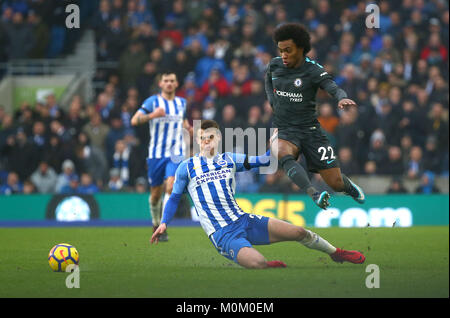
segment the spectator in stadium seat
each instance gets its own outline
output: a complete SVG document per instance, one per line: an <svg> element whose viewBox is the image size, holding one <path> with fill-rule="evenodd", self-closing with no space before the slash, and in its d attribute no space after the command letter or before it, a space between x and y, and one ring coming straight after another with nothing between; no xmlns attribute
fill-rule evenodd
<svg viewBox="0 0 450 318"><path fill-rule="evenodd" d="M206 8L206 7L210 5L206 2L201 0L193 0L185 3L186 13L188 17L192 24L199 22L202 16L202 14Z"/></svg>
<svg viewBox="0 0 450 318"><path fill-rule="evenodd" d="M409 156L409 160L407 166L407 177L411 179L415 179L419 177L422 174L423 170L423 154L422 149L418 146L413 146L411 149Z"/></svg>
<svg viewBox="0 0 450 318"><path fill-rule="evenodd" d="M429 38L426 46L422 50L420 54L420 58L427 61L428 64L431 65L443 66L448 59L448 50L441 42L440 35L437 33L432 33Z"/></svg>
<svg viewBox="0 0 450 318"><path fill-rule="evenodd" d="M195 71L197 83L197 85L201 87L208 79L212 70L212 69L216 69L220 74L224 74L226 70L226 66L223 60L215 58L215 48L213 44L209 44L205 56L201 57L198 61L195 67Z"/></svg>
<svg viewBox="0 0 450 318"><path fill-rule="evenodd" d="M216 110L215 100L213 97L209 96L207 97L206 97L203 103L202 116L203 119L213 119L217 117L218 115L217 108Z"/></svg>
<svg viewBox="0 0 450 318"><path fill-rule="evenodd" d="M108 190L114 192L120 191L124 190L124 184L120 177L120 171L116 168L112 168L109 173Z"/></svg>
<svg viewBox="0 0 450 318"><path fill-rule="evenodd" d="M112 96L105 91L104 91L97 96L97 101L95 105L95 109L101 116L102 121L107 121L110 114L115 105L114 102L113 96ZM105 90L109 85L109 87L112 85L107 84L106 86L105 84Z"/></svg>
<svg viewBox="0 0 450 318"><path fill-rule="evenodd" d="M130 159L131 151L130 147L126 144L124 140L121 139L116 141L115 147L115 151L112 158L112 167L119 170L120 177L124 185L128 185L130 177Z"/></svg>
<svg viewBox="0 0 450 318"><path fill-rule="evenodd" d="M109 27L106 32L101 39L105 42L105 49L106 53L105 60L119 61L121 55L124 49L127 47L129 39L128 33L123 29L120 18L118 16L114 16L114 17L109 24Z"/></svg>
<svg viewBox="0 0 450 318"><path fill-rule="evenodd" d="M81 181L77 192L80 194L89 194L91 195L99 192L100 190L97 186L93 181L91 176L87 173L82 173L81 176Z"/></svg>
<svg viewBox="0 0 450 318"><path fill-rule="evenodd" d="M173 41L175 45L175 47L179 48L182 46L183 40L183 34L180 29L177 29L176 20L175 16L173 14L169 13L165 18L165 24L163 28L159 33L158 40L161 45L163 39L167 38L171 38Z"/></svg>
<svg viewBox="0 0 450 318"><path fill-rule="evenodd" d="M106 150L106 137L109 135L110 127L102 122L100 114L96 112L92 112L90 116L90 121L83 127L82 132L86 134L91 142L92 145L99 148L102 152Z"/></svg>
<svg viewBox="0 0 450 318"><path fill-rule="evenodd" d="M109 24L112 18L111 9L111 5L109 0L100 0L99 9L99 10L94 13L91 20L91 25L94 30L96 33L96 38L100 38L102 34L103 34L107 31L108 27Z"/></svg>
<svg viewBox="0 0 450 318"><path fill-rule="evenodd" d="M407 134L406 134L401 137L400 144L401 150L403 154L403 162L405 167L407 167L409 160L409 156L411 149L413 145L412 138Z"/></svg>
<svg viewBox="0 0 450 318"><path fill-rule="evenodd" d="M137 86L139 93L140 98L145 98L151 95L152 95L153 87L155 85L155 81L157 73L157 68L156 64L152 61L147 61L144 65L142 72L139 76L137 82Z"/></svg>
<svg viewBox="0 0 450 318"><path fill-rule="evenodd" d="M388 149L388 159L386 164L382 166L380 166L379 173L382 174L395 176L399 176L403 175L405 169L403 161L401 149L400 147L391 145Z"/></svg>
<svg viewBox="0 0 450 318"><path fill-rule="evenodd" d="M87 122L86 116L83 110L83 103L81 98L79 95L75 95L72 99L70 103L69 109L65 120L63 124L67 129L72 136L78 135L81 131L83 127Z"/></svg>
<svg viewBox="0 0 450 318"><path fill-rule="evenodd" d="M32 31L34 41L33 46L28 54L29 58L37 59L41 59L45 58L49 42L50 42L49 29L46 23L42 21L42 17L33 11L29 11L27 19L27 23Z"/></svg>
<svg viewBox="0 0 450 318"><path fill-rule="evenodd" d="M244 127L244 126L241 120L236 115L236 109L234 105L228 104L223 107L221 114L222 115L220 119L220 125L223 138L225 138L225 128L240 128ZM220 118L215 117L218 119Z"/></svg>
<svg viewBox="0 0 450 318"><path fill-rule="evenodd" d="M146 193L147 191L147 182L145 178L143 177L138 177L135 182L135 186L134 191L137 193Z"/></svg>
<svg viewBox="0 0 450 318"><path fill-rule="evenodd" d="M175 0L174 2L173 0L172 8L170 16L174 19L175 28L179 30L185 30L189 27L190 21L185 8L185 2L182 0Z"/></svg>
<svg viewBox="0 0 450 318"><path fill-rule="evenodd" d="M430 171L436 174L440 174L442 171L442 163L444 160L444 153L438 150L438 144L437 140L435 136L432 135L427 138L424 151L423 158L423 166L424 170Z"/></svg>
<svg viewBox="0 0 450 318"><path fill-rule="evenodd" d="M395 177L391 179L391 182L386 192L386 193L391 194L399 194L408 193L408 191L404 186L402 181L401 178Z"/></svg>
<svg viewBox="0 0 450 318"><path fill-rule="evenodd" d="M24 181L23 186L23 194L33 194L37 193L36 187L30 179L28 179Z"/></svg>
<svg viewBox="0 0 450 318"><path fill-rule="evenodd" d="M444 109L443 105L440 103L433 103L431 106L431 110L429 114L429 120L427 121L426 130L428 135L434 135L438 143L437 147L438 147L439 152L444 153L448 152L449 138L448 112L448 109Z"/></svg>
<svg viewBox="0 0 450 318"><path fill-rule="evenodd" d="M20 12L14 12L10 23L5 23L4 27L9 39L9 43L7 51L9 59L20 59L27 58L33 46L34 42L32 29L24 21L24 15Z"/></svg>
<svg viewBox="0 0 450 318"><path fill-rule="evenodd" d="M69 183L61 188L60 193L61 194L74 194L78 193L79 181L79 177L75 174L71 176L69 180Z"/></svg>
<svg viewBox="0 0 450 318"><path fill-rule="evenodd" d="M188 74L192 70L189 64L188 63L187 55L185 51L183 50L178 50L176 53L175 59L172 67L174 68L178 79L180 79L180 81L185 79Z"/></svg>
<svg viewBox="0 0 450 318"><path fill-rule="evenodd" d="M196 86L195 73L193 72L189 72L185 78L183 84L179 90L177 92L177 96L187 99L187 104L193 106L202 102L205 97L203 95L200 89Z"/></svg>
<svg viewBox="0 0 450 318"><path fill-rule="evenodd" d="M421 135L425 133L425 124L424 120L420 116L416 109L415 103L411 100L407 100L402 103L402 113L398 121L399 134L404 135L410 135L414 143L420 143L421 139L422 139Z"/></svg>
<svg viewBox="0 0 450 318"><path fill-rule="evenodd" d="M81 172L85 172L91 175L94 180L99 187L102 187L107 180L108 162L104 152L95 146L91 144L89 138L83 133L79 133L77 143L75 147L75 162L77 167L77 171Z"/></svg>
<svg viewBox="0 0 450 318"><path fill-rule="evenodd" d="M43 156L44 160L48 162L49 166L53 168L56 173L61 173L61 166L64 159L71 151L70 147L71 147L72 143L70 142L66 143L62 143L58 136L52 133L49 138L49 142L47 147Z"/></svg>
<svg viewBox="0 0 450 318"><path fill-rule="evenodd" d="M377 169L378 172L381 166L382 167L387 164L387 158L388 156L385 143L386 141L384 134L381 130L377 129L372 135L371 137L370 144L371 144L370 149L368 155L368 159L369 161L373 161L376 165Z"/></svg>
<svg viewBox="0 0 450 318"><path fill-rule="evenodd" d="M336 129L334 134L336 138L338 147L342 147L347 146L353 149L355 145L355 141L357 140L358 129L357 124L357 112L355 108L352 108L340 113L340 117L339 124Z"/></svg>
<svg viewBox="0 0 450 318"><path fill-rule="evenodd" d="M56 135L62 142L66 144L68 143L72 140L72 136L68 130L63 126L61 122L57 120L53 120L50 125L50 133Z"/></svg>
<svg viewBox="0 0 450 318"><path fill-rule="evenodd" d="M35 121L33 125L32 136L30 137L30 141L32 142L36 149L37 149L39 158L42 159L44 155L44 153L48 143L47 136L47 129L43 122L41 121Z"/></svg>
<svg viewBox="0 0 450 318"><path fill-rule="evenodd" d="M114 18L118 18L121 24L124 21L126 12L125 5L126 4L124 0L112 0L111 13L111 14Z"/></svg>
<svg viewBox="0 0 450 318"><path fill-rule="evenodd" d="M366 161L364 165L364 174L373 176L377 174L377 165L375 161L369 161L371 160L367 161Z"/></svg>
<svg viewBox="0 0 450 318"><path fill-rule="evenodd" d="M6 184L0 186L0 194L5 195L18 194L23 192L23 185L20 183L18 174L14 172L10 172L8 175Z"/></svg>
<svg viewBox="0 0 450 318"><path fill-rule="evenodd" d="M397 114L394 113L392 105L387 101L381 103L381 111L378 115L378 126L383 132L385 136L386 140L393 144L398 144L400 138L398 129L396 129L398 124L398 119Z"/></svg>
<svg viewBox="0 0 450 318"><path fill-rule="evenodd" d="M50 167L46 161L40 161L38 168L31 176L31 180L36 187L39 193L45 193L43 194L52 193L55 191L55 185L58 178L57 174L52 167Z"/></svg>
<svg viewBox="0 0 450 318"><path fill-rule="evenodd" d="M435 174L429 171L425 171L422 175L420 179L420 185L417 187L415 192L418 194L425 194L440 193L440 190L436 187L435 182Z"/></svg>
<svg viewBox="0 0 450 318"><path fill-rule="evenodd" d="M36 120L36 114L34 110L30 104L26 101L24 101L20 106L18 110L15 111L14 116L15 120L17 121L19 126L24 129L24 130L27 135L31 135L32 133L34 123Z"/></svg>
<svg viewBox="0 0 450 318"><path fill-rule="evenodd" d="M330 37L329 30L327 25L322 23L317 26L316 31L316 36L317 36L315 41L314 46L316 49L317 55L317 59L320 61L325 61L326 59L327 54L333 42L331 38Z"/></svg>
<svg viewBox="0 0 450 318"><path fill-rule="evenodd" d="M352 151L350 147L343 147L339 149L339 157L341 172L349 176L356 175L360 173L360 169L357 161L355 160L354 160Z"/></svg>
<svg viewBox="0 0 450 318"><path fill-rule="evenodd" d="M239 89L239 95L242 96L247 96L252 94L252 86L253 80L250 74L249 68L248 66L244 64L240 64L237 68L233 74L233 79L231 85L232 89Z"/></svg>
<svg viewBox="0 0 450 318"><path fill-rule="evenodd" d="M159 69L175 69L175 66L177 49L175 48L173 40L170 38L165 38L161 40L161 54L162 52L161 60L158 64Z"/></svg>
<svg viewBox="0 0 450 318"><path fill-rule="evenodd" d="M120 56L118 68L122 83L126 88L136 85L137 78L138 78L147 59L147 54L143 50L142 44L137 41L133 41L128 47L128 49Z"/></svg>
<svg viewBox="0 0 450 318"><path fill-rule="evenodd" d="M15 134L16 133L16 129L13 117L12 115L5 113L1 122L0 123L0 152L6 143L7 137Z"/></svg>
<svg viewBox="0 0 450 318"><path fill-rule="evenodd" d="M19 128L15 136L11 135L7 137L6 142L6 146L5 144L3 154L6 158L7 162L7 167L9 171L15 171L19 176L19 180L24 180L28 178L34 171L37 167L38 163L40 159L40 154L35 144L29 141L23 129Z"/></svg>
<svg viewBox="0 0 450 318"><path fill-rule="evenodd" d="M61 193L61 191L64 187L69 185L71 177L74 175L76 175L75 170L75 166L72 160L68 159L67 159L62 163L61 170L62 172L58 175L55 186L55 192L57 193Z"/></svg>
<svg viewBox="0 0 450 318"><path fill-rule="evenodd" d="M184 37L182 46L184 50L185 49L190 46L194 42L192 41L197 41L200 43L202 50L206 51L209 43L208 39L205 34L199 31L198 24L192 24L187 28L185 37Z"/></svg>
<svg viewBox="0 0 450 318"><path fill-rule="evenodd" d="M63 109L59 106L55 96L54 93L51 93L46 96L46 107L49 111L49 113L52 119L56 119L59 120L64 121L65 117L65 113Z"/></svg>
<svg viewBox="0 0 450 318"><path fill-rule="evenodd" d="M227 96L230 92L230 86L229 84L218 68L212 68L208 77L208 78L201 87L201 91L204 96L208 96L211 90L213 90L213 89L217 91L219 97Z"/></svg>
<svg viewBox="0 0 450 318"><path fill-rule="evenodd" d="M321 126L324 130L330 134L334 135L335 132L339 124L339 118L335 115L334 114L332 106L328 103L324 103L319 106L318 122L319 121Z"/></svg>

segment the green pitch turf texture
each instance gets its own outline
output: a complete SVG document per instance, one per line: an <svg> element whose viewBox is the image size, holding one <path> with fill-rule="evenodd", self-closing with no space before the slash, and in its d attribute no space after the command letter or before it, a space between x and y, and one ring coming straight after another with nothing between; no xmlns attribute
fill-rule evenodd
<svg viewBox="0 0 450 318"><path fill-rule="evenodd" d="M339 228L313 229L318 233L338 247L363 251L367 261L362 265L333 263L328 256L317 251L308 249L298 243L290 242L257 247L269 260L283 260L288 268L261 270L248 270L240 267L218 254L200 227L169 227L170 242L150 245L148 241L152 229L141 227L82 227L40 228L0 228L0 297L177 297L216 297L220 298L261 297L275 298L282 297L353 297L449 297L449 226L439 227L385 228ZM57 243L70 243L76 247L80 255L80 289L67 289L65 283L68 273L52 272L47 262L48 251ZM365 270L368 264L378 264L380 271L380 289L367 289L365 283L368 274Z"/></svg>

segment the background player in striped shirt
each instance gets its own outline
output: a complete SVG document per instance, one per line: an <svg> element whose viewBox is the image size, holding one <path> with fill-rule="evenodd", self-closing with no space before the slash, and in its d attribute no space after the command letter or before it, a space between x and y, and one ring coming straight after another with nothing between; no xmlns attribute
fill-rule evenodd
<svg viewBox="0 0 450 318"><path fill-rule="evenodd" d="M197 132L196 139L200 147L200 153L182 162L177 169L174 188L165 208L161 224L151 237L150 242L157 243L160 235L166 231L167 225L175 214L180 199L183 192L187 191L192 199L202 227L220 254L246 268L286 267L282 261L267 261L252 245L264 245L284 241L297 241L306 246L329 254L334 261L339 262L346 261L359 264L364 262L365 258L360 252L342 250L333 246L314 232L278 219L245 213L237 204L234 197L235 173L241 170L270 165L270 150L264 156L250 156L226 152L218 153L220 138L219 125L214 121L205 119Z"/></svg>
<svg viewBox="0 0 450 318"><path fill-rule="evenodd" d="M161 219L162 209L170 195L172 191L175 172L180 162L184 159L185 153L184 147L183 128L190 132L191 128L186 118L186 100L175 95L178 84L176 74L172 72L167 72L160 75L159 86L161 89L161 94L153 95L146 99L131 120L131 125L137 125L149 123L150 137L147 162L148 176L150 187L150 191L149 202L153 225L153 232L159 226ZM160 237L161 241L169 240L166 232ZM164 203L162 199L163 191L166 193ZM163 186L165 180L165 189Z"/></svg>

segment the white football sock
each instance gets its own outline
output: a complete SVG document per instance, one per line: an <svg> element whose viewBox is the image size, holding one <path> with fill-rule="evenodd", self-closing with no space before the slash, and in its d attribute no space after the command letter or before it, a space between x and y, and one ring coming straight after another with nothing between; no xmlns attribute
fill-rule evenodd
<svg viewBox="0 0 450 318"><path fill-rule="evenodd" d="M333 254L336 250L337 249L333 246L327 241L322 238L317 234L309 230L305 229L307 233L306 237L300 241L299 242L305 246L309 248L321 251L328 254Z"/></svg>
<svg viewBox="0 0 450 318"><path fill-rule="evenodd" d="M149 196L149 201L151 216L153 225L155 226L159 226L161 221L161 217L162 213L161 214L162 206L162 202L161 197L158 201L154 206L151 202L151 198Z"/></svg>

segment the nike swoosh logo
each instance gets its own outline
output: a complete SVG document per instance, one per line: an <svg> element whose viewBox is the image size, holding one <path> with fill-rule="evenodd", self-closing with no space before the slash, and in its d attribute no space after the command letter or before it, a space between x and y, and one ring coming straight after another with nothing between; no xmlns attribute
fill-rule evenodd
<svg viewBox="0 0 450 318"><path fill-rule="evenodd" d="M331 160L329 160L328 159L327 164L329 164L335 161L335 159Z"/></svg>

